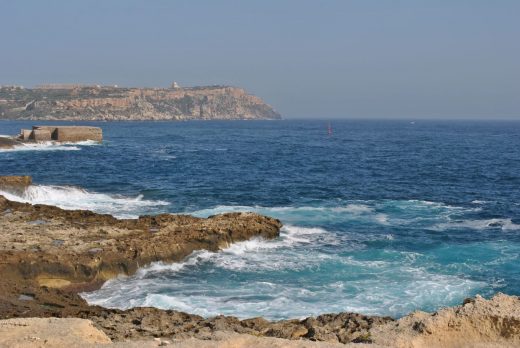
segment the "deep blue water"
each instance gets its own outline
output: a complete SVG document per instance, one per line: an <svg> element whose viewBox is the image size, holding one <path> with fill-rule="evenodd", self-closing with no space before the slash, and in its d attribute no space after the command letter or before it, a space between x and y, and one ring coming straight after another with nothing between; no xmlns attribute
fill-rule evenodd
<svg viewBox="0 0 520 348"><path fill-rule="evenodd" d="M462 121L332 121L333 135L327 136L327 121L285 121L92 123L103 128L106 141L101 145L44 145L0 152L0 175L19 174L32 175L36 184L22 196L9 198L58 205L68 208L86 208L123 217L134 217L142 213L183 212L204 216L226 211L251 210L280 218L285 225L280 238L273 241L256 240L237 244L220 253L197 252L180 265L155 264L130 277L110 281L100 290L83 296L93 303L124 308L131 306L146 305L177 309L203 315L228 314L244 317L261 315L270 318L300 317L327 312L351 311L399 316L415 309L430 310L459 303L465 298L479 293L488 296L498 291L520 295L520 122ZM14 134L31 122L0 122L0 134Z"/></svg>

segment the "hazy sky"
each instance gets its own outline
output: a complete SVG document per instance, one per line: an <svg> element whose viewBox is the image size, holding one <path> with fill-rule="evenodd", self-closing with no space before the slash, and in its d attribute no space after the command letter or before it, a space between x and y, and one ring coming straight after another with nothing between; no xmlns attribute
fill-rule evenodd
<svg viewBox="0 0 520 348"><path fill-rule="evenodd" d="M157 1L105 1L0 0L0 84L19 84L27 86L52 82L117 84L127 86L168 86L174 80L183 85L229 84L239 86L263 98L287 118L300 117L506 117L520 119L520 0L413 0L405 1L365 0L219 1L215 0Z"/></svg>

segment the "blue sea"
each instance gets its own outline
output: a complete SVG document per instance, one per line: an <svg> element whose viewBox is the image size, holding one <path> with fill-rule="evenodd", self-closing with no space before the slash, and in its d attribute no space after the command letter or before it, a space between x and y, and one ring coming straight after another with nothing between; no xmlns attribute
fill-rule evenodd
<svg viewBox="0 0 520 348"><path fill-rule="evenodd" d="M253 211L279 218L284 226L278 239L268 241L259 239L238 243L220 252L197 251L179 264L156 263L139 270L137 274L108 281L100 290L82 295L91 303L111 307L155 306L208 316L224 314L243 318L261 316L271 319L298 318L325 313L349 311L398 317L417 309L431 311L444 306L459 304L465 298L478 294L489 296L497 292L520 295L520 122L480 121L332 120L332 135L327 134L328 122L315 120L286 120L280 121L109 122L88 124L103 127L105 140L101 146L91 142L76 144L38 144L0 152L0 175L32 175L35 182L22 196L2 193L15 200L57 205L67 209L81 208L133 219L141 214L187 213L203 217L229 211ZM20 128L30 127L34 122L1 121L0 134L17 134Z"/></svg>

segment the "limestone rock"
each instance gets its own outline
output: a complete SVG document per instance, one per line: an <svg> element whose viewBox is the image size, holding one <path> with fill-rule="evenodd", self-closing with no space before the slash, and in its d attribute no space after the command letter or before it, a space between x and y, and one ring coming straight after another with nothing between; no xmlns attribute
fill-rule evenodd
<svg viewBox="0 0 520 348"><path fill-rule="evenodd" d="M69 318L70 319L50 318L21 318L17 319L0 320L0 346L5 347L19 348L26 347L74 347L86 345L101 344L109 344L111 341L104 332L94 327L91 321L83 319Z"/></svg>
<svg viewBox="0 0 520 348"><path fill-rule="evenodd" d="M89 86L60 87L45 86L40 88L30 89L20 89L0 88L0 99L5 100L0 118L15 119L50 120L182 120L201 119L206 120L217 119L221 120L242 119L280 119L280 114L258 97L249 94L241 88L225 86L215 86L184 88L124 88Z"/></svg>
<svg viewBox="0 0 520 348"><path fill-rule="evenodd" d="M29 176L0 176L0 190L18 193L24 191L28 186L32 184L32 178Z"/></svg>
<svg viewBox="0 0 520 348"><path fill-rule="evenodd" d="M438 347L452 348L489 347L520 347L520 298L516 296L509 296L499 293L489 300L485 299L478 295L470 301L465 300L463 305L449 308L445 308L433 313L427 313L418 311L408 315L396 321L379 326L371 330L372 341L381 345L402 348L415 348Z"/></svg>

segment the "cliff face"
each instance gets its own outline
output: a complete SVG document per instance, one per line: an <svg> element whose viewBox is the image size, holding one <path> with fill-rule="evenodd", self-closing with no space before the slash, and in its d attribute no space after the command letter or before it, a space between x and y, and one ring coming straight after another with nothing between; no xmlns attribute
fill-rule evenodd
<svg viewBox="0 0 520 348"><path fill-rule="evenodd" d="M220 86L185 88L160 89L152 88L130 88L78 86L73 88L40 88L30 89L7 87L0 88L0 119L56 120L213 120L260 119L281 119L280 115L270 106L257 97L246 93L243 89L232 87Z"/></svg>

